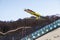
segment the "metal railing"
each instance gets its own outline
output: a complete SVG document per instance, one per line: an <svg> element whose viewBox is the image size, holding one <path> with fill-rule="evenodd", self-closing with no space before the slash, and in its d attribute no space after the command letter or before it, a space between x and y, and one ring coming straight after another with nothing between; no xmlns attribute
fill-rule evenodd
<svg viewBox="0 0 60 40"><path fill-rule="evenodd" d="M42 36L47 33L54 30L55 29L60 27L60 19L56 21L46 26L45 26L37 31L36 31L29 35L21 39L22 40L32 40Z"/></svg>

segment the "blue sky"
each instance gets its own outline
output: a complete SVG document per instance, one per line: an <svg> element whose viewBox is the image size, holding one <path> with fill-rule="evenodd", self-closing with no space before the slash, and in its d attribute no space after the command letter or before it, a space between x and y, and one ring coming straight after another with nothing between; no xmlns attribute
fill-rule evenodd
<svg viewBox="0 0 60 40"><path fill-rule="evenodd" d="M44 16L49 15L51 15L60 14L60 0L0 0L0 20L5 21L16 20L20 18L30 17L31 15L25 12L24 11L25 7L27 9L31 9Z"/></svg>

